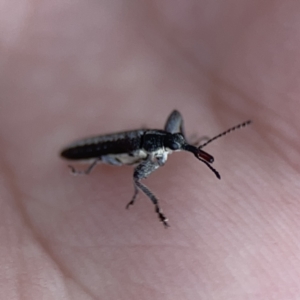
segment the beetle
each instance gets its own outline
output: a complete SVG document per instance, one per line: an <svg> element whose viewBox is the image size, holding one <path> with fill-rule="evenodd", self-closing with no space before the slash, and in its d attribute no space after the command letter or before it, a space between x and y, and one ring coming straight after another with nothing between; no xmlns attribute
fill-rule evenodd
<svg viewBox="0 0 300 300"><path fill-rule="evenodd" d="M165 124L164 130L150 129L143 129L121 132L82 139L71 144L64 148L60 153L61 157L69 160L80 161L87 160L92 161L86 170L82 171L77 171L73 166L69 166L73 175L84 174L89 174L99 162L116 166L129 165L134 165L135 167L133 174L134 191L133 197L126 207L127 209L133 205L140 189L152 202L159 219L166 227L170 226L167 219L160 208L158 199L141 180L146 178L153 172L165 164L170 153L181 151L187 151L192 153L195 157L206 165L215 175L219 180L221 177L217 170L211 166L214 160L213 156L201 149L218 138L227 134L239 128L244 127L250 124L250 120L233 127L210 139L198 147L195 143L188 143L184 130L183 118L179 111L174 110L169 116Z"/></svg>

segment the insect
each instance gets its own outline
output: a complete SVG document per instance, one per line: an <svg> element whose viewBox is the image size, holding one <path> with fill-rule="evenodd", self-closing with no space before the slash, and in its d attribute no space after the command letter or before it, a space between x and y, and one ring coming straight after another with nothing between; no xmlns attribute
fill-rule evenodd
<svg viewBox="0 0 300 300"><path fill-rule="evenodd" d="M158 199L141 180L146 178L153 172L166 163L169 153L180 151L187 151L192 153L195 157L206 165L215 175L219 179L221 179L220 174L210 165L214 162L214 157L201 149L218 138L223 136L239 128L249 125L252 121L247 121L231 128L223 132L208 140L199 147L192 143L188 144L184 131L183 119L179 111L175 110L169 116L163 130L142 129L92 137L83 139L75 142L67 146L61 153L61 157L70 160L78 161L87 160L92 161L86 170L82 171L77 171L73 166L69 166L73 175L82 174L89 174L96 165L100 162L116 166L129 165L136 165L133 174L134 192L133 197L126 207L127 209L133 205L140 189L152 202L159 219L166 227L170 226L167 219L160 208Z"/></svg>

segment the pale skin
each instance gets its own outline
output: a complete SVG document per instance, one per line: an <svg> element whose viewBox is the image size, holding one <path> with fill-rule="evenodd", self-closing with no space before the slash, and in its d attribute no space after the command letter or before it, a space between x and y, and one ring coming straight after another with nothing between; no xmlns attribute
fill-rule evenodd
<svg viewBox="0 0 300 300"><path fill-rule="evenodd" d="M299 1L239 1L105 1L57 2L47 1L31 2L2 0L0 13L1 27L1 93L0 108L1 166L0 189L1 194L0 227L0 299L143 299L211 299L221 300L300 299L300 235L299 174L300 44ZM251 118L254 123L248 127L216 141L203 149L215 157L214 166L222 176L221 181L190 153L172 154L164 166L143 181L157 196L171 227L166 230L158 220L151 202L141 193L128 211L124 208L133 195L132 167L97 166L88 176L71 176L67 167L68 162L61 160L58 155L61 148L73 140L91 135L138 128L162 128L168 115L175 108L183 114L187 136L212 136Z"/></svg>

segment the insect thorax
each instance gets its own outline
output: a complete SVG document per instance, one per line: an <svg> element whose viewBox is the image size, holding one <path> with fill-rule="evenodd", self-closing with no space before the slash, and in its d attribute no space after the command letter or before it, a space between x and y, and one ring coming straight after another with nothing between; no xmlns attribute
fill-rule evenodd
<svg viewBox="0 0 300 300"><path fill-rule="evenodd" d="M166 134L165 132L157 130L152 130L154 131L149 131L144 133L142 140L142 147L146 152L150 153L155 152L164 147L164 141Z"/></svg>

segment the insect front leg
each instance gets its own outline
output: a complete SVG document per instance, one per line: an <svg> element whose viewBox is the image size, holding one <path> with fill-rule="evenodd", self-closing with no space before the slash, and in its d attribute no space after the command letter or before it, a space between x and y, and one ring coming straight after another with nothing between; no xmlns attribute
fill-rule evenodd
<svg viewBox="0 0 300 300"><path fill-rule="evenodd" d="M190 137L192 138L187 139L185 135L183 118L179 111L175 110L169 115L169 116L166 122L164 130L171 133L181 133L185 139L190 145L199 146L203 143L205 143L208 139L209 141L209 137L205 136L199 138L195 136Z"/></svg>
<svg viewBox="0 0 300 300"><path fill-rule="evenodd" d="M168 222L167 224L167 219L163 214L161 209L160 209L157 197L149 190L147 186L140 182L142 179L146 178L153 172L161 166L156 162L158 161L152 161L149 157L148 159L142 162L135 168L133 176L135 188L134 196L133 196L132 200L128 203L127 207L133 204L136 198L139 189L151 200L155 207L155 212L157 213L160 220L164 225L165 227L169 227Z"/></svg>
<svg viewBox="0 0 300 300"><path fill-rule="evenodd" d="M133 205L136 199L137 195L139 191L138 186L136 183L137 180L140 180L147 177L160 166L158 163L158 162L152 160L150 156L147 159L147 160L142 161L134 170L133 178L134 180L134 194L131 201L127 204L126 208L128 209L131 206L129 205Z"/></svg>
<svg viewBox="0 0 300 300"><path fill-rule="evenodd" d="M200 138L195 135L192 135L190 139L189 140L189 144L194 145L192 146L198 147L205 143L206 142L211 138L207 136L204 136L200 137Z"/></svg>
<svg viewBox="0 0 300 300"><path fill-rule="evenodd" d="M183 118L179 111L175 110L169 115L164 128L165 130L166 131L170 133L176 133L180 132L183 136L185 138L184 126L183 122Z"/></svg>

